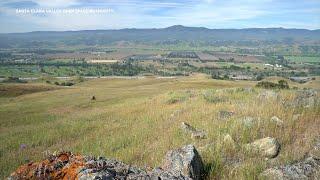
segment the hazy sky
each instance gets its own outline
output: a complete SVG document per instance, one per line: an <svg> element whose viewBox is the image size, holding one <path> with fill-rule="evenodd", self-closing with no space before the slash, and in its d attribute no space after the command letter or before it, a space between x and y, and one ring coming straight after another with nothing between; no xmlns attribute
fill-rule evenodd
<svg viewBox="0 0 320 180"><path fill-rule="evenodd" d="M143 28L160 28L178 24L188 26L199 26L211 28L234 28L267 27L302 28L311 29L320 29L320 0L170 0L84 0L0 0L0 32L19 32L49 30L72 30L95 29ZM89 13L63 13L62 10L68 10L83 9L83 8L104 10L103 12ZM43 12L37 13L21 12L17 13L16 9L39 10L55 10L54 13Z"/></svg>

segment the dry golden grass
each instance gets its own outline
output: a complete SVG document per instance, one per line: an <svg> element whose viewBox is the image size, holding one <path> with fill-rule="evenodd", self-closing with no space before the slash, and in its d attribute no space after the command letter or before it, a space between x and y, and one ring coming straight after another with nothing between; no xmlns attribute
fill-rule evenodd
<svg viewBox="0 0 320 180"><path fill-rule="evenodd" d="M160 165L164 154L170 149L192 143L198 148L205 163L209 179L256 179L260 172L271 166L290 162L303 156L313 142L314 137L319 136L320 122L320 106L309 108L289 108L280 101L272 98L259 100L258 96L263 90L254 88L252 92L241 88L254 86L255 82L243 81L222 81L212 80L202 75L196 75L191 77L174 79L157 79L153 78L137 79L98 79L84 82L72 87L23 95L15 97L1 97L0 102L0 118L1 124L0 133L1 177L5 177L19 165L29 160L35 161L41 159L47 151L68 150L89 155L100 155L116 158L125 162L143 166L155 166ZM249 155L243 150L243 145L257 139L268 136L275 137L280 141L282 148L279 156L275 159L267 161L263 158ZM187 122L196 128L205 130L208 134L208 138L201 140L196 140L185 134L180 128L181 122ZM288 102L292 101L295 96L295 90L285 90L278 92L280 97ZM253 117L255 120L251 128L244 126L240 119L248 116ZM219 110L234 111L234 115L228 119L219 118ZM284 121L284 127L278 127L269 121L272 116L276 116ZM223 136L229 133L236 143L234 147L223 142ZM298 120L293 120L294 114L301 114ZM93 95L97 98L94 102L90 99ZM26 144L26 148L21 149L20 144ZM319 88L319 83L312 85ZM300 89L305 85L299 85Z"/></svg>

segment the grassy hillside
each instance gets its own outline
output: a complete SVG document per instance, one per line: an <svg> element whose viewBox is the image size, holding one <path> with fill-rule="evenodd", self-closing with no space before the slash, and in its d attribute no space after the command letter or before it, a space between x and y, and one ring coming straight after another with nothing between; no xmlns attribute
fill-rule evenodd
<svg viewBox="0 0 320 180"><path fill-rule="evenodd" d="M320 122L320 109L318 105L307 108L287 106L296 98L296 90L283 90L275 92L279 98L261 98L260 96L266 90L258 89L247 89L256 83L248 81L223 81L213 80L201 75L196 75L188 78L166 79L147 78L141 79L99 79L87 81L74 86L50 90L31 84L21 85L34 88L33 93L14 94L5 94L0 90L0 120L1 124L0 139L1 178L8 176L15 168L24 163L41 159L48 153L60 150L68 150L85 154L100 155L116 158L125 162L143 166L156 166L160 164L163 156L170 149L191 143L197 147L206 165L206 170L210 179L230 179L236 177L242 179L254 179L267 167L290 162L303 156L313 142L314 137L319 136ZM248 154L244 149L243 145L257 139L269 136L274 137L278 139L282 146L280 154L276 159L270 160ZM206 139L197 140L184 133L180 128L181 122L186 122L199 129L205 130L209 135ZM276 116L284 121L284 126L278 127L270 122L271 116ZM223 138L227 133L236 141L235 146L223 143ZM221 110L235 112L230 118L223 119L218 115ZM307 87L320 88L319 78L311 84L296 85L300 88ZM251 117L255 120L249 128L241 122L244 117ZM8 89L8 84L1 84L0 89ZM16 89L25 89L20 85L15 85ZM92 96L96 96L96 100L91 100Z"/></svg>

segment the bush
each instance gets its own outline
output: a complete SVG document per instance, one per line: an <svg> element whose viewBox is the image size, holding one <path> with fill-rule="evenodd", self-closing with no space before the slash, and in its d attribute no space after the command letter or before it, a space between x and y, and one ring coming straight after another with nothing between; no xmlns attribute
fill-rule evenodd
<svg viewBox="0 0 320 180"><path fill-rule="evenodd" d="M256 87L268 89L289 89L289 85L288 85L287 81L283 80L279 80L278 83L275 83L266 81L258 82L256 86Z"/></svg>
<svg viewBox="0 0 320 180"><path fill-rule="evenodd" d="M63 82L59 85L64 86L73 86L75 84L71 82Z"/></svg>

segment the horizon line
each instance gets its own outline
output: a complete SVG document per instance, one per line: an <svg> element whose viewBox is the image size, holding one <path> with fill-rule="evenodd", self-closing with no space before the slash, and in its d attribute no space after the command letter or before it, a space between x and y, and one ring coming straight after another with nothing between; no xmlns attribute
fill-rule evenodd
<svg viewBox="0 0 320 180"><path fill-rule="evenodd" d="M320 30L320 29L316 29L300 28L295 28L275 27L258 27L238 28L209 28L201 26L193 26L175 25L171 25L173 26L169 26L158 28L154 28L150 27L146 28L138 28L134 27L128 28L124 28L104 29L92 29L72 30L44 30L34 31L14 32L0 32L0 34L18 34L29 33L48 32L71 32L90 31L108 31L127 30L157 30L168 29L177 27L182 28L196 28L210 30L237 30L256 29L276 29L295 30L302 30L315 31Z"/></svg>

